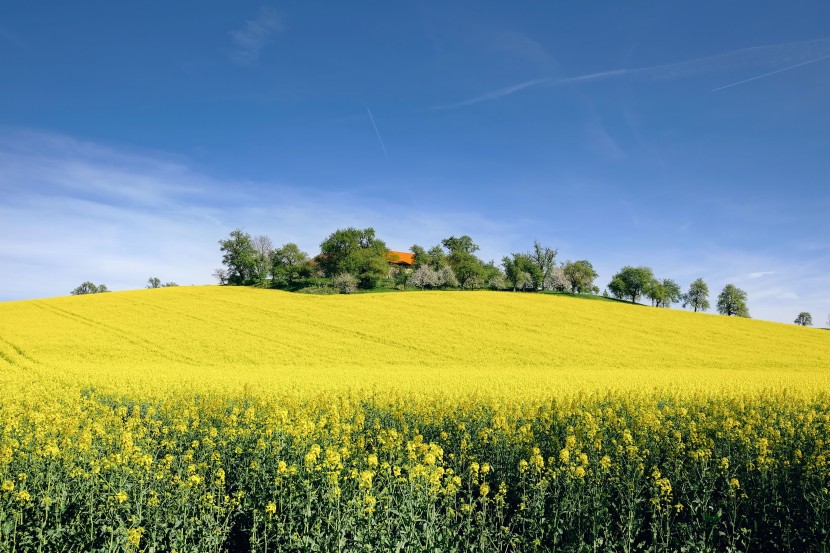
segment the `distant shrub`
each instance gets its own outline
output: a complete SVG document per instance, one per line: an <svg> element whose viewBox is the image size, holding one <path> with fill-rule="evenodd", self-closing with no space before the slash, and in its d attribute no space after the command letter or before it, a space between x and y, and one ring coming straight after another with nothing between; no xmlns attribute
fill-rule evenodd
<svg viewBox="0 0 830 553"><path fill-rule="evenodd" d="M339 291L329 286L310 286L297 290L297 293L309 294L318 295L332 295L339 294Z"/></svg>
<svg viewBox="0 0 830 553"><path fill-rule="evenodd" d="M348 273L342 273L331 279L331 286L338 292L342 294L348 294L352 293L357 289L358 281L355 277Z"/></svg>

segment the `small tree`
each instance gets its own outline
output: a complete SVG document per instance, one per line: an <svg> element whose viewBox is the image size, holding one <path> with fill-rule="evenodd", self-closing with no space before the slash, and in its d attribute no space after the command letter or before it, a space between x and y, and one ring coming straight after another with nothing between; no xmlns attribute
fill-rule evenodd
<svg viewBox="0 0 830 553"><path fill-rule="evenodd" d="M404 290L406 290L406 286L409 282L411 278L413 273L412 269L405 267L395 267L392 272L392 277L396 287L400 287Z"/></svg>
<svg viewBox="0 0 830 553"><path fill-rule="evenodd" d="M812 326L812 318L810 312L800 312L794 321L795 325L806 326Z"/></svg>
<svg viewBox="0 0 830 553"><path fill-rule="evenodd" d="M550 273L546 276L542 287L547 290L552 290L560 292L564 291L569 287L569 283L566 277L562 266L556 266L551 269Z"/></svg>
<svg viewBox="0 0 830 553"><path fill-rule="evenodd" d="M70 292L71 295L80 295L102 293L109 291L105 284L97 285L89 281L86 281Z"/></svg>
<svg viewBox="0 0 830 553"><path fill-rule="evenodd" d="M271 271L274 249L273 244L269 237L264 235L252 237L251 241L255 252L253 278L258 284L263 284Z"/></svg>
<svg viewBox="0 0 830 553"><path fill-rule="evenodd" d="M728 316L749 317L749 312L746 304L747 296L746 292L738 288L732 284L727 284L722 291L717 300L717 308L719 313Z"/></svg>
<svg viewBox="0 0 830 553"><path fill-rule="evenodd" d="M506 277L508 281L512 286L514 291L518 289L524 290L535 289L537 285L541 285L542 277L542 273L539 267L527 253L514 253L509 256L505 256L502 261ZM523 273L530 281L526 283Z"/></svg>
<svg viewBox="0 0 830 553"><path fill-rule="evenodd" d="M459 283L454 272L450 266L445 266L440 269L437 273L438 281L438 286L449 287L458 287Z"/></svg>
<svg viewBox="0 0 830 553"><path fill-rule="evenodd" d="M649 286L654 282L653 272L651 268L642 266L638 267L626 266L613 276L608 288L615 297L620 298L630 297L632 303L636 303L637 299L648 290Z"/></svg>
<svg viewBox="0 0 830 553"><path fill-rule="evenodd" d="M331 279L331 286L342 294L351 294L357 289L358 281L356 278L348 273L341 273Z"/></svg>
<svg viewBox="0 0 830 553"><path fill-rule="evenodd" d="M148 283L146 287L146 288L151 289L160 288L161 286L161 281L159 278L155 277L151 277L148 279Z"/></svg>
<svg viewBox="0 0 830 553"><path fill-rule="evenodd" d="M310 276L312 272L312 268L307 254L303 251L294 243L287 243L272 252L271 257L272 264L270 270L273 281L277 286L287 285L292 284L300 279Z"/></svg>
<svg viewBox="0 0 830 553"><path fill-rule="evenodd" d="M257 254L251 236L240 229L236 229L230 233L229 239L219 241L220 249L223 253L222 263L227 267L225 274L224 283L235 285L251 284L257 273Z"/></svg>
<svg viewBox="0 0 830 553"><path fill-rule="evenodd" d="M593 287L593 282L598 276L590 262L586 260L580 260L575 262L566 261L562 268L563 275L568 284L572 293L582 293L592 291Z"/></svg>
<svg viewBox="0 0 830 553"><path fill-rule="evenodd" d="M555 260L558 252L557 249L544 246L537 240L534 240L534 245L533 249L528 255L539 270L537 275L540 279L538 287L545 289L552 273L555 269Z"/></svg>
<svg viewBox="0 0 830 553"><path fill-rule="evenodd" d="M410 279L411 284L423 290L426 288L433 288L439 286L439 280L437 272L433 268L426 264L423 264L414 271Z"/></svg>
<svg viewBox="0 0 830 553"><path fill-rule="evenodd" d="M688 292L681 297L683 307L691 306L696 313L698 310L705 311L711 306L708 299L709 294L709 290L707 285L701 278L697 278L690 286Z"/></svg>

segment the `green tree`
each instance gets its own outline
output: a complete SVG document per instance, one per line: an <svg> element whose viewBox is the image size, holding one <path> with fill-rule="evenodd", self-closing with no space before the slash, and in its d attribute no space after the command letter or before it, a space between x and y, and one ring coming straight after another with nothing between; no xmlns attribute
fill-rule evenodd
<svg viewBox="0 0 830 553"><path fill-rule="evenodd" d="M219 240L220 248L223 254L222 262L227 268L225 275L225 283L232 285L244 285L252 283L256 274L257 260L257 254L251 236L240 229L236 229L230 233L229 239Z"/></svg>
<svg viewBox="0 0 830 553"><path fill-rule="evenodd" d="M541 278L536 284L537 289L546 289L546 283L551 282L551 277L555 267L555 261L558 250L543 246L538 240L534 240L534 249L528 254L533 262L539 269L538 273L534 273Z"/></svg>
<svg viewBox="0 0 830 553"><path fill-rule="evenodd" d="M429 265L429 257L426 250L422 247L416 244L411 246L410 250L413 254L414 264L414 270L424 265Z"/></svg>
<svg viewBox="0 0 830 553"><path fill-rule="evenodd" d="M473 254L478 250L479 246L473 242L471 237L465 235L458 238L453 236L442 241L442 245L450 252L446 257L447 263L452 270L457 281L462 289L475 286L483 280L484 269L482 261Z"/></svg>
<svg viewBox="0 0 830 553"><path fill-rule="evenodd" d="M291 285L303 278L311 277L312 269L311 264L307 253L303 251L294 243L287 243L272 251L271 257L272 263L270 271L274 283L279 286Z"/></svg>
<svg viewBox="0 0 830 553"><path fill-rule="evenodd" d="M509 256L505 256L502 260L506 278L512 287L514 292L518 289L524 290L535 289L535 284L541 280L541 270L527 253L514 253Z"/></svg>
<svg viewBox="0 0 830 553"><path fill-rule="evenodd" d="M700 278L697 278L690 286L689 290L681 298L684 307L691 306L696 313L698 310L705 311L711 306L708 299L709 293L708 285Z"/></svg>
<svg viewBox="0 0 830 553"><path fill-rule="evenodd" d="M385 243L376 237L373 228L360 229L350 228L344 229L338 229L321 243L321 254L319 258L319 263L327 275L331 276L347 273L353 275L358 279L359 287L367 289L376 287L379 280L387 275L389 271L389 266L386 258L388 250Z"/></svg>
<svg viewBox="0 0 830 553"><path fill-rule="evenodd" d="M812 326L812 318L810 312L800 312L794 321L795 325L806 326Z"/></svg>
<svg viewBox="0 0 830 553"><path fill-rule="evenodd" d="M146 287L146 288L151 289L160 288L161 286L161 281L159 278L155 277L151 277L148 279L148 283Z"/></svg>
<svg viewBox="0 0 830 553"><path fill-rule="evenodd" d="M738 288L732 284L727 284L718 297L717 304L718 313L729 316L749 317L749 312L746 304L747 298L746 292Z"/></svg>
<svg viewBox="0 0 830 553"><path fill-rule="evenodd" d="M618 273L613 276L608 288L615 297L620 298L631 298L631 303L636 303L637 299L646 292L655 280L652 269L644 266L637 267L625 266Z"/></svg>
<svg viewBox="0 0 830 553"><path fill-rule="evenodd" d="M410 267L395 267L392 271L392 277L396 287L400 287L404 290L406 290L406 286L409 282L412 277L413 271Z"/></svg>
<svg viewBox="0 0 830 553"><path fill-rule="evenodd" d="M252 242L255 252L255 259L253 275L253 279L260 285L264 284L272 270L274 248L271 239L263 234L252 238Z"/></svg>
<svg viewBox="0 0 830 553"><path fill-rule="evenodd" d="M89 281L86 281L70 292L71 295L82 295L89 294L104 293L109 291L105 284L97 285Z"/></svg>
<svg viewBox="0 0 830 553"><path fill-rule="evenodd" d="M679 285L673 279L663 279L662 281L655 279L646 288L645 293L652 301L652 305L658 307L670 307L672 303L679 301L682 295Z"/></svg>
<svg viewBox="0 0 830 553"><path fill-rule="evenodd" d="M564 276L570 288L572 293L581 293L593 291L593 282L598 276L590 262L586 260L581 260L573 262L567 260L562 268Z"/></svg>

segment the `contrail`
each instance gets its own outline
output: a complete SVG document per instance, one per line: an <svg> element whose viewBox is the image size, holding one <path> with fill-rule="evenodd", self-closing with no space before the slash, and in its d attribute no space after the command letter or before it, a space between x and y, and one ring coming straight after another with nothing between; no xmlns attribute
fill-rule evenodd
<svg viewBox="0 0 830 553"><path fill-rule="evenodd" d="M830 55L826 55L821 57L806 61L757 76L723 86L711 90L711 93L742 84L769 76L786 71L830 58Z"/></svg>
<svg viewBox="0 0 830 553"><path fill-rule="evenodd" d="M389 157L383 141L370 110L367 106L367 111L375 131L378 139L388 163L392 166L392 163Z"/></svg>

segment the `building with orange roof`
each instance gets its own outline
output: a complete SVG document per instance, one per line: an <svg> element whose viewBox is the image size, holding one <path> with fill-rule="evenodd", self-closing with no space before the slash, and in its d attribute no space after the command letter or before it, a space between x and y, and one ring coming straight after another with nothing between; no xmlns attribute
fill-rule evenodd
<svg viewBox="0 0 830 553"><path fill-rule="evenodd" d="M414 253L409 252L405 252L388 250L387 255L387 261L391 264L403 267L410 267L415 265Z"/></svg>

